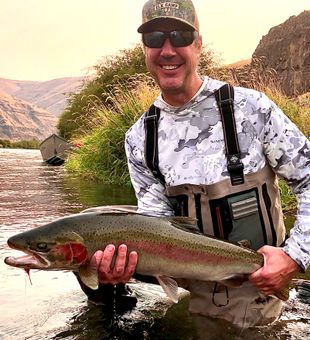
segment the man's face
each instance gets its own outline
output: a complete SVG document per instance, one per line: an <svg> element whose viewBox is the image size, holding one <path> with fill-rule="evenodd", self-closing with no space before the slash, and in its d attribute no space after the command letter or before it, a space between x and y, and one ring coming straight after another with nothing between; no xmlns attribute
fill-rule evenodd
<svg viewBox="0 0 310 340"><path fill-rule="evenodd" d="M188 100L194 95L200 86L201 82L196 70L201 49L201 37L198 37L193 43L185 47L174 47L168 38L165 41L162 47L158 48L152 48L145 46L145 52L146 64L148 69L155 79L161 90L165 100L170 97L181 95ZM168 32L178 30L184 30L184 26L175 21L166 21L151 30L155 31Z"/></svg>

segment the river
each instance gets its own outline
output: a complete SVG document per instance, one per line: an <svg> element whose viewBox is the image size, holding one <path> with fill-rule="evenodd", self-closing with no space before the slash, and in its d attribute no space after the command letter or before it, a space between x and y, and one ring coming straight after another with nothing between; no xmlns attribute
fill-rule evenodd
<svg viewBox="0 0 310 340"><path fill-rule="evenodd" d="M117 311L108 311L99 306L90 304L78 284L73 274L69 272L54 272L32 271L30 280L23 270L7 266L3 261L4 257L17 254L6 245L7 239L18 232L33 228L65 215L78 212L86 208L102 205L121 204L135 204L135 199L131 190L123 187L109 186L76 178L67 174L63 166L53 167L43 163L38 150L0 149L0 326L0 339L80 339L164 339L179 340L197 339L193 322L187 310L188 299L186 297L173 307L158 285L133 284L132 287L138 297L138 304L133 311L118 314ZM264 328L255 328L251 334L252 339L310 339L309 323L310 317L309 305L301 302L295 298L296 293L292 290L290 299L283 315L279 321L272 325ZM240 335L229 339L249 338ZM206 335L205 339L212 339L216 337ZM224 329L222 339L226 338Z"/></svg>

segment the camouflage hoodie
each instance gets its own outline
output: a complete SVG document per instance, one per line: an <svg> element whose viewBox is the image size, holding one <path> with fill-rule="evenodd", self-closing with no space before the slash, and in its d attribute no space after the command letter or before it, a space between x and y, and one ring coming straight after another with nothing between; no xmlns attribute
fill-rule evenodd
<svg viewBox="0 0 310 340"><path fill-rule="evenodd" d="M298 204L298 210L294 227L283 249L294 260L305 270L310 264L310 142L270 99L264 94L250 89L235 87L235 95L234 106L237 131L245 174L254 173L263 168L267 162L278 176L285 179L297 196ZM197 184L213 184L229 177L227 170L227 164L222 124L213 92L221 86L222 82L205 77L203 84L195 96L187 103L181 107L173 107L166 103L160 95L153 104L161 109L158 132L159 158L159 166L168 187L186 183ZM137 196L139 211L145 214L159 216L169 216L174 214L167 198L164 194L164 187L153 175L146 165L144 150L144 142L145 138L144 123L145 114L127 131L125 142L125 146L131 180Z"/></svg>

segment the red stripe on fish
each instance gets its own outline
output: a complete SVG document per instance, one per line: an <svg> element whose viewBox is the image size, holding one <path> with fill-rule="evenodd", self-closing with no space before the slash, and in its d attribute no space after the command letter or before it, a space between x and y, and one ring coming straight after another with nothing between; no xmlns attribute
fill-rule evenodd
<svg viewBox="0 0 310 340"><path fill-rule="evenodd" d="M155 243L151 241L130 241L126 240L128 241L120 242L127 245L132 250L136 250L139 254L139 250L144 251L149 254L177 261L178 262L182 261L185 262L209 263L217 264L220 262L221 264L230 263L233 261L233 258L226 255L225 253L221 255L204 252L203 250L191 250L175 244L171 244Z"/></svg>

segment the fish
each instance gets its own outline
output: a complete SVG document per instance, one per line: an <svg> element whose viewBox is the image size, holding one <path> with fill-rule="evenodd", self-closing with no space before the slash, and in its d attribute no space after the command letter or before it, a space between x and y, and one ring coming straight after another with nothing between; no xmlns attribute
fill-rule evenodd
<svg viewBox="0 0 310 340"><path fill-rule="evenodd" d="M177 279L186 279L218 282L231 287L239 286L247 279L249 275L263 266L264 262L263 255L245 246L202 234L198 230L196 220L188 217L156 217L139 214L136 206L104 206L87 209L79 213L63 217L46 224L15 235L9 238L7 242L10 248L22 251L26 254L18 257L9 256L3 261L10 266L22 268L29 273L30 269L47 270L70 270L77 273L84 284L92 289L98 289L99 284L97 268L90 259L97 250L103 249L109 244L114 244L116 248L121 244L127 244L128 252L135 251L139 254L136 270L138 274L156 277L168 297L174 302L178 302L178 288ZM279 291L275 296L283 300L288 300L288 289Z"/></svg>

